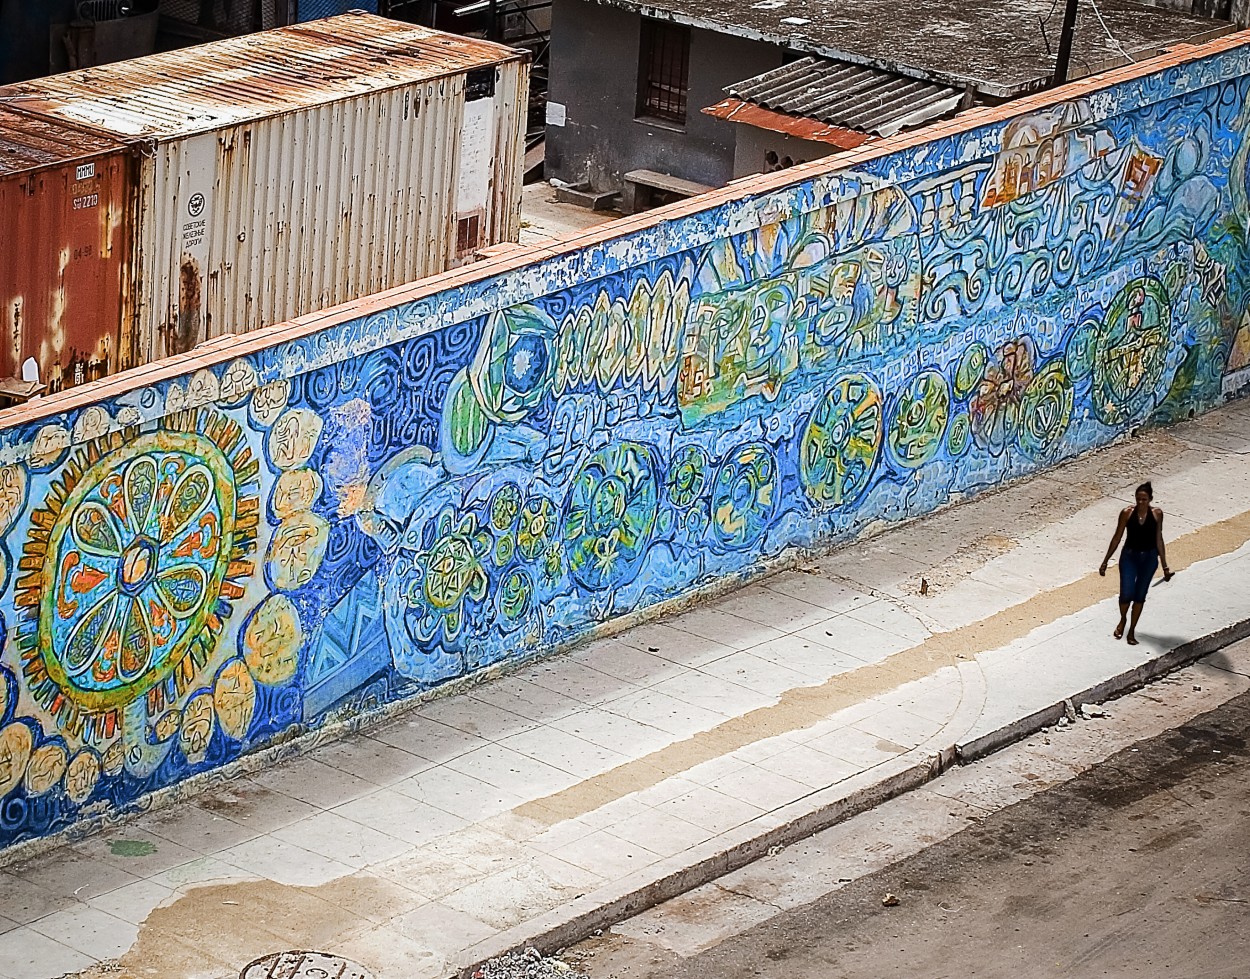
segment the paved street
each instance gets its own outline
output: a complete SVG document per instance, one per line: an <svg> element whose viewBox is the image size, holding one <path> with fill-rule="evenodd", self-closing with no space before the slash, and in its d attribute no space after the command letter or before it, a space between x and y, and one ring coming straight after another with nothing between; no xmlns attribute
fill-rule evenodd
<svg viewBox="0 0 1250 979"><path fill-rule="evenodd" d="M1250 694L1237 695L1225 705L1126 749L1054 788L1003 809L972 817L956 833L930 847L917 840L942 819L938 802L958 797L984 805L988 797L950 792L939 778L930 800L899 799L809 844L806 853L772 861L651 911L565 954L594 979L665 979L949 977L1178 976L1230 979L1250 974L1250 895ZM920 852L842 885L826 886L827 893L754 924L779 894L810 898L812 884L834 855L854 852L847 836L856 836L860 848L889 839L922 847ZM1151 696L1179 710L1190 687L1175 683L1155 685L1133 703L1112 702L1111 715L1103 729L1132 725ZM1008 750L1020 765L989 765L975 777L1008 791L1021 773L1038 780L1039 756L1026 747ZM1049 740L1054 746L1075 735L1056 730ZM898 897L898 906L882 906L886 893ZM1081 745L1063 757L1081 756ZM1204 680L1192 671L1183 680Z"/></svg>
<svg viewBox="0 0 1250 979"><path fill-rule="evenodd" d="M1245 487L1250 441L1250 401L1110 449L671 614L461 693L431 701L357 735L325 741L300 757L229 778L200 795L46 854L29 856L0 871L0 978L45 979L67 973L231 979L254 958L286 949L322 949L360 962L382 979L435 979L706 864L900 782L927 779L934 755L975 741L1189 642L1250 619L1250 514ZM1148 476L1165 511L1175 582L1153 589L1135 648L1113 640L1115 579L1096 572L1118 511ZM957 825L977 810L951 802Z"/></svg>

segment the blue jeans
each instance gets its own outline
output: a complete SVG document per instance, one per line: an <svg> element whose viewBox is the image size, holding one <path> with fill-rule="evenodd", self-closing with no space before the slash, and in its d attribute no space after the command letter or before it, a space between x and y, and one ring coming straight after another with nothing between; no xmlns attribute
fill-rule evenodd
<svg viewBox="0 0 1250 979"><path fill-rule="evenodd" d="M1159 559L1157 550L1135 551L1124 549L1121 553L1118 564L1120 577L1120 593L1119 602L1124 603L1144 603L1153 576L1158 566Z"/></svg>

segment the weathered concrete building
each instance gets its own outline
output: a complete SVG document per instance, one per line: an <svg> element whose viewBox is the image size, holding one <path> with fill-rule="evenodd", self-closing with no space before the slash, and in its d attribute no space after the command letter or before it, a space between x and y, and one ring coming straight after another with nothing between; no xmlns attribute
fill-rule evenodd
<svg viewBox="0 0 1250 979"><path fill-rule="evenodd" d="M816 0L733 0L713 6L697 0L554 0L546 173L565 182L585 182L597 190L622 189L627 172L644 169L707 185L814 157L898 129L899 108L927 96L946 113L972 101L994 104L1045 88L1051 81L1063 7L1046 0L922 0L903 5L868 0L838 8L836 15ZM1198 41L1230 29L1228 23L1132 0L1102 0L1097 11L1085 4L1078 20L1070 77L1076 77L1158 53L1178 43ZM736 99L757 112L724 105L729 90L766 88L777 80L774 71L810 56L808 68L827 78L848 67L869 73L834 85L831 96L845 114L831 117L810 103L779 111L747 98ZM786 116L849 130L831 119L855 118L858 129L811 138L811 129L787 129ZM862 110L884 106L884 123ZM898 105L880 97L882 91L900 96ZM924 113L908 125L935 117Z"/></svg>

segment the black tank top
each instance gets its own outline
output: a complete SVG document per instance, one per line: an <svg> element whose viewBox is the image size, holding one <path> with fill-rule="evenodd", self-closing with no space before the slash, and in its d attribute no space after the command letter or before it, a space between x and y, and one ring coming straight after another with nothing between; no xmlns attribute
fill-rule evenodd
<svg viewBox="0 0 1250 979"><path fill-rule="evenodd" d="M1139 523L1135 509L1130 513L1126 529L1127 533L1124 549L1128 551L1145 552L1156 550L1157 546L1157 521L1153 512L1153 508L1150 508L1143 523Z"/></svg>

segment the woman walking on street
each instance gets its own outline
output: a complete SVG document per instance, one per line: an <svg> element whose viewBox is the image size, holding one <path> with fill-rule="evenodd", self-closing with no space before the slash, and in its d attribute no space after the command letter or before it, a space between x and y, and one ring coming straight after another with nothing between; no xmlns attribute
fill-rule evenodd
<svg viewBox="0 0 1250 979"><path fill-rule="evenodd" d="M1122 511L1105 558L1099 568L1099 574L1105 576L1108 564L1123 536L1127 538L1119 559L1120 589L1119 601L1120 619L1114 633L1116 640L1124 636L1127 621L1127 644L1137 645L1135 632L1153 575L1161 561L1166 582L1173 577L1167 562L1163 533L1163 510L1152 506L1153 490L1149 481L1138 486L1135 493L1136 504Z"/></svg>

